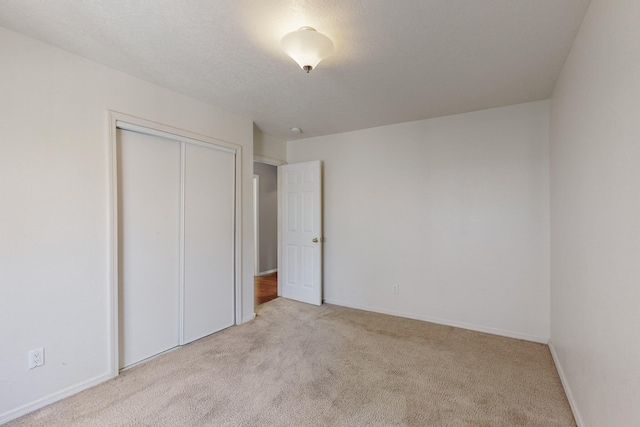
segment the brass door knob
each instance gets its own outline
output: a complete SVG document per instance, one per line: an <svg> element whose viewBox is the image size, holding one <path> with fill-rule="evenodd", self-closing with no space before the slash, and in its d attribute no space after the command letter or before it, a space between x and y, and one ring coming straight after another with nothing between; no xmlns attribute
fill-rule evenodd
<svg viewBox="0 0 640 427"><path fill-rule="evenodd" d="M317 243L318 243L319 239L318 241L318 238L313 238L312 242Z"/></svg>

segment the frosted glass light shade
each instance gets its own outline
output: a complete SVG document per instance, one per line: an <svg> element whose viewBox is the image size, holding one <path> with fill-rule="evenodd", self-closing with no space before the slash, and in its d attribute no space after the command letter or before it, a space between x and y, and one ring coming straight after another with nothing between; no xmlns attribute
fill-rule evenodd
<svg viewBox="0 0 640 427"><path fill-rule="evenodd" d="M308 72L316 67L319 62L331 54L334 48L333 42L325 35L318 32L314 29L310 27L302 27L299 30L286 34L281 41L283 49L286 53L298 63L301 68Z"/></svg>

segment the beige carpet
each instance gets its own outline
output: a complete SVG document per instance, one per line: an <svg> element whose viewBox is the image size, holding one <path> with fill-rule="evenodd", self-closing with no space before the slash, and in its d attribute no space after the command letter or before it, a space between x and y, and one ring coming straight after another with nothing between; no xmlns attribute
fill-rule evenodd
<svg viewBox="0 0 640 427"><path fill-rule="evenodd" d="M257 319L243 326L233 327L161 356L124 372L119 377L14 421L8 426L575 426L574 421L547 346L449 327L329 305L316 307L279 298L259 307Z"/></svg>

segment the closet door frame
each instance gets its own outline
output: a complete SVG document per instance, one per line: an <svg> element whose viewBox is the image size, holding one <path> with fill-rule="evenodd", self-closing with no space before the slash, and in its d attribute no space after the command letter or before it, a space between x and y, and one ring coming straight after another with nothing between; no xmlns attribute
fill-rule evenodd
<svg viewBox="0 0 640 427"><path fill-rule="evenodd" d="M139 131L148 135L152 135L221 150L233 153L235 157L234 256L234 316L236 325L242 324L242 288L241 284L242 270L242 248L241 233L242 227L241 206L242 196L241 191L242 151L241 146L230 142L205 136L181 129L114 111L109 111L109 179L110 183L109 200L109 273L110 291L109 296L110 314L109 330L110 358L110 374L112 378L119 374L119 308L118 304L119 274L118 253L119 255L118 190L117 133L117 128ZM183 325L180 319L180 343L183 344ZM183 255L183 245L181 244L181 258ZM181 217L181 230L183 226ZM184 151L181 158L184 159Z"/></svg>

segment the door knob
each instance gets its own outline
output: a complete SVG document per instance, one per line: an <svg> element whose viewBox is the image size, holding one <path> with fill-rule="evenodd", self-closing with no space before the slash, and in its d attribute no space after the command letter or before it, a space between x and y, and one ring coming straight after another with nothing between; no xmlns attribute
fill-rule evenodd
<svg viewBox="0 0 640 427"><path fill-rule="evenodd" d="M318 241L318 238L313 238L312 242L317 243L318 243L319 239Z"/></svg>

